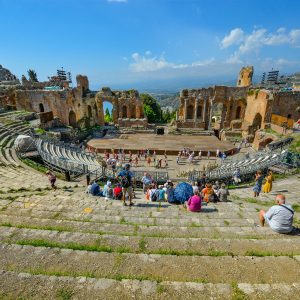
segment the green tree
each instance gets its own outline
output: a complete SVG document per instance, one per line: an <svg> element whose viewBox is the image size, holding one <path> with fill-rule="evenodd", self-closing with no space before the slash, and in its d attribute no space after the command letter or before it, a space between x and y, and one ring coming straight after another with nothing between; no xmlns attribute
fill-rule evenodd
<svg viewBox="0 0 300 300"><path fill-rule="evenodd" d="M169 123L170 122L174 119L176 118L176 111L172 111L171 113L167 107L167 110L163 112L163 120L165 123Z"/></svg>
<svg viewBox="0 0 300 300"><path fill-rule="evenodd" d="M104 121L108 123L113 121L113 120L108 108L106 108L104 117Z"/></svg>
<svg viewBox="0 0 300 300"><path fill-rule="evenodd" d="M140 94L140 97L143 102L145 115L147 116L149 122L152 123L159 123L163 121L162 118L162 112L161 108L156 99L151 96L148 94Z"/></svg>
<svg viewBox="0 0 300 300"><path fill-rule="evenodd" d="M31 69L30 68L27 72L29 77L29 81L36 82L38 82L37 75L35 71Z"/></svg>

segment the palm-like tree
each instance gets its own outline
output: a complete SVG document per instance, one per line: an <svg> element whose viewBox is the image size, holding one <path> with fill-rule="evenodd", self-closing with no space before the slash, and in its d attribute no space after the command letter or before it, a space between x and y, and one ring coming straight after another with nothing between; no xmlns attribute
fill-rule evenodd
<svg viewBox="0 0 300 300"><path fill-rule="evenodd" d="M31 69L30 68L27 72L29 77L29 80L33 82L38 82L37 75L35 71Z"/></svg>

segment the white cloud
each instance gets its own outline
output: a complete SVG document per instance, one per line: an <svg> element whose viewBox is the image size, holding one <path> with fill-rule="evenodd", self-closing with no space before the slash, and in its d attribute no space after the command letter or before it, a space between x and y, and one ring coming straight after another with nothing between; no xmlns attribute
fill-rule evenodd
<svg viewBox="0 0 300 300"><path fill-rule="evenodd" d="M151 52L149 50L145 52L145 56L141 55L138 53L133 53L131 56L133 60L133 63L129 65L132 71L137 72L149 72L158 71L164 69L180 69L198 67L212 65L215 63L215 59L211 58L206 60L194 62L190 64L178 64L171 62L167 61L164 57L164 53L159 57L154 56L150 58Z"/></svg>
<svg viewBox="0 0 300 300"><path fill-rule="evenodd" d="M127 0L107 0L107 2L112 3L114 2L119 3L126 3L129 1Z"/></svg>
<svg viewBox="0 0 300 300"><path fill-rule="evenodd" d="M132 53L132 58L134 61L130 66L133 71L138 72L146 72L157 71L164 68L171 67L173 66L173 64L166 61L164 57L162 56L158 58L156 57L148 57L142 56L138 53Z"/></svg>
<svg viewBox="0 0 300 300"><path fill-rule="evenodd" d="M291 43L294 45L298 45L299 47L300 41L300 29L293 29L295 30L291 30L289 34L289 35L291 39Z"/></svg>
<svg viewBox="0 0 300 300"><path fill-rule="evenodd" d="M226 61L227 64L242 64L243 62L239 57L238 53L236 52L230 56Z"/></svg>
<svg viewBox="0 0 300 300"><path fill-rule="evenodd" d="M299 47L300 43L300 29L293 29L287 32L285 28L281 27L274 33L269 33L265 28L258 29L254 29L250 34L246 34L242 29L238 28L231 30L229 34L225 36L221 42L221 49L226 48L234 44L239 45L238 48L227 60L228 63L240 63L242 62L240 57L248 53L254 52L258 52L261 47L268 46L289 45L295 47Z"/></svg>
<svg viewBox="0 0 300 300"><path fill-rule="evenodd" d="M242 41L244 37L244 33L242 29L238 28L236 28L230 31L229 35L225 36L221 42L221 48L226 48L234 44L238 44Z"/></svg>
<svg viewBox="0 0 300 300"><path fill-rule="evenodd" d="M200 66L204 66L213 65L215 62L215 58L211 58L206 60L194 62L190 65L194 67Z"/></svg>

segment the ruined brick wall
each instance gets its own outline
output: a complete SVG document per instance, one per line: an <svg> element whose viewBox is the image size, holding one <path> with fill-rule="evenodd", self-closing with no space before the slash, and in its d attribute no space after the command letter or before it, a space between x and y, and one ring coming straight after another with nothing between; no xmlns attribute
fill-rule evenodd
<svg viewBox="0 0 300 300"><path fill-rule="evenodd" d="M247 98L247 103L244 118L243 127L244 131L250 133L248 134L253 134L256 130L261 128L265 128L266 123L270 123L271 119L271 112L272 108L273 96L272 92L267 90L249 90Z"/></svg>
<svg viewBox="0 0 300 300"><path fill-rule="evenodd" d="M221 118L218 125L218 128L228 128L233 120L239 119L243 119L245 113L247 92L247 88L243 87L239 88L235 87L219 86L214 86L214 87L198 89L182 90L180 94L180 104L176 123L177 127L186 128L198 128L209 129L216 107L221 103Z"/></svg>
<svg viewBox="0 0 300 300"><path fill-rule="evenodd" d="M300 93L299 91L297 92L280 92L275 94L274 96L274 100L272 108L272 114L280 116L287 121L295 123L296 122L300 119Z"/></svg>
<svg viewBox="0 0 300 300"><path fill-rule="evenodd" d="M103 102L110 102L113 106L112 114L114 123L117 124L119 119L144 119L145 117L143 107L143 103L139 96L139 92L135 90L125 91L113 91L108 88L102 88L102 90L97 93L95 97L95 103L97 108L98 114L98 124L103 125L104 123L104 119Z"/></svg>

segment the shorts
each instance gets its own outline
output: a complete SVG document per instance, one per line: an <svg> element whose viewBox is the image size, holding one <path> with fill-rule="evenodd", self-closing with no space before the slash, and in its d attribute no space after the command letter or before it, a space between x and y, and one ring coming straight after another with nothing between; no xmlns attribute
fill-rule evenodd
<svg viewBox="0 0 300 300"><path fill-rule="evenodd" d="M132 195L132 186L128 186L130 187L122 187L122 192L126 197L126 192L127 192L129 197L130 196Z"/></svg>

